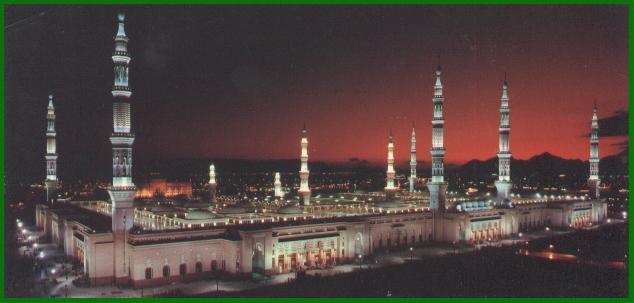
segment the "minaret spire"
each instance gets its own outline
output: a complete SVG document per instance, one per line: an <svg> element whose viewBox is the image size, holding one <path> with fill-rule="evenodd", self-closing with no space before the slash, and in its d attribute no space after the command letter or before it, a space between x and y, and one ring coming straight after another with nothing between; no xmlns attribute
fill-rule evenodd
<svg viewBox="0 0 634 303"><path fill-rule="evenodd" d="M598 121L596 100L595 100L593 108L592 120L591 125L590 148L590 159L589 157L590 172L588 181L588 185L591 198L596 199L600 199L600 191L599 187L600 183L599 172L599 165L600 161L599 154L599 126Z"/></svg>
<svg viewBox="0 0 634 303"><path fill-rule="evenodd" d="M277 172L275 173L274 186L274 196L277 197L283 197L284 195L284 194L282 190L282 186L280 174L281 173Z"/></svg>
<svg viewBox="0 0 634 303"><path fill-rule="evenodd" d="M113 180L109 192L112 204L112 217L114 282L119 285L126 285L130 279L128 268L126 252L126 239L128 231L132 228L134 219L133 202L136 189L132 179L132 146L135 138L131 130L130 98L132 93L128 84L130 56L127 47L128 39L124 28L125 14L118 14L118 29L115 38L115 49L112 55L114 66L114 83L112 88L113 104L113 132L110 138L113 152L112 164Z"/></svg>
<svg viewBox="0 0 634 303"><path fill-rule="evenodd" d="M444 147L444 122L443 109L444 103L443 88L441 80L442 71L439 63L435 71L436 80L434 88L434 94L432 99L434 107L434 112L432 120L432 145L430 152L432 159L432 180L427 185L430 192L430 208L436 210L444 211L447 206L445 205L446 199L446 190L447 184L444 180L444 155L446 151Z"/></svg>
<svg viewBox="0 0 634 303"><path fill-rule="evenodd" d="M207 185L208 187L208 195L209 199L208 202L212 205L216 203L217 202L216 197L217 191L216 174L215 170L215 166L212 162L209 167L209 180Z"/></svg>
<svg viewBox="0 0 634 303"><path fill-rule="evenodd" d="M414 193L415 189L415 184L417 181L416 170L417 170L416 147L416 143L415 124L416 123L412 122L411 145L410 169L409 191Z"/></svg>
<svg viewBox="0 0 634 303"><path fill-rule="evenodd" d="M46 178L45 182L46 190L46 196L47 202L53 202L56 200L58 183L57 174L57 160L58 156L56 150L55 109L53 103L53 95L51 94L47 97L49 97L47 112L47 128L46 132L47 146L45 158L46 160Z"/></svg>
<svg viewBox="0 0 634 303"><path fill-rule="evenodd" d="M504 81L502 86L503 90L501 99L500 110L499 145L499 151L497 155L499 162L498 180L494 183L497 189L497 196L496 203L498 206L509 205L511 196L512 183L510 179L510 168L511 154L509 145L510 135L510 113L508 91L508 85L505 72L504 77Z"/></svg>
<svg viewBox="0 0 634 303"><path fill-rule="evenodd" d="M394 184L395 175L394 164L394 148L392 134L392 129L390 128L388 140L388 144L387 149L388 147L387 162L387 170L386 174L387 180L385 188L386 201L391 201L394 197L397 189Z"/></svg>
<svg viewBox="0 0 634 303"><path fill-rule="evenodd" d="M308 158L308 153L307 148L308 144L306 124L304 124L301 137L301 156L300 179L300 187L298 191L302 197L303 205L310 205L310 194L309 181Z"/></svg>

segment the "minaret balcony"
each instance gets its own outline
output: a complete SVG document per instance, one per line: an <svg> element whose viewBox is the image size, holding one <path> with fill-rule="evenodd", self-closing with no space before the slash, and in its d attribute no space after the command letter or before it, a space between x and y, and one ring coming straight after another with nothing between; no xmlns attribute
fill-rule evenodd
<svg viewBox="0 0 634 303"><path fill-rule="evenodd" d="M129 41L129 37L128 37L124 35L118 34L115 38L114 37L115 41L122 41L127 42Z"/></svg>
<svg viewBox="0 0 634 303"><path fill-rule="evenodd" d="M128 63L130 60L129 52L124 50L115 50L114 52L113 50L112 57L113 61L118 62L124 62Z"/></svg>
<svg viewBox="0 0 634 303"><path fill-rule="evenodd" d="M132 93L129 87L127 86L113 86L112 91L113 98L114 97L130 97Z"/></svg>
<svg viewBox="0 0 634 303"><path fill-rule="evenodd" d="M111 144L116 145L121 145L128 146L132 145L135 139L134 134L132 133L113 133L111 137L110 138Z"/></svg>
<svg viewBox="0 0 634 303"><path fill-rule="evenodd" d="M444 155L446 151L444 147L432 147L430 150L430 154L433 156L442 156Z"/></svg>
<svg viewBox="0 0 634 303"><path fill-rule="evenodd" d="M512 154L511 153L510 151L501 151L497 153L498 157L498 158L505 159L510 159Z"/></svg>

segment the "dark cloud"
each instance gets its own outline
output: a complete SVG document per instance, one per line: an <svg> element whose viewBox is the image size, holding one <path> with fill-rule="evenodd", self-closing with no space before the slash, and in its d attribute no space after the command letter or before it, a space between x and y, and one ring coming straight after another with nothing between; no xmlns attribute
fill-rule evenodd
<svg viewBox="0 0 634 303"><path fill-rule="evenodd" d="M627 136L628 136L628 110L620 110L615 112L611 116L599 119L599 128L600 126L599 135L601 137ZM627 145L627 142L624 143Z"/></svg>

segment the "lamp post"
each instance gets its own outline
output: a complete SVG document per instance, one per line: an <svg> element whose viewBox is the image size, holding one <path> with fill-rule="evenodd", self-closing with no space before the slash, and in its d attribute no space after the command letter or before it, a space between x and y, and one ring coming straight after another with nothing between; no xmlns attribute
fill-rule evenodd
<svg viewBox="0 0 634 303"><path fill-rule="evenodd" d="M413 261L413 247L411 247L409 248L410 254L410 262Z"/></svg>

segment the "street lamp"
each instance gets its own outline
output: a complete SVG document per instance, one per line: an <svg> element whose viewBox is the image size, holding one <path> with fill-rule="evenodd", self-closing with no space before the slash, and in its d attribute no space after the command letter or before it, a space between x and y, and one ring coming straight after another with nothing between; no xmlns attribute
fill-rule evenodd
<svg viewBox="0 0 634 303"><path fill-rule="evenodd" d="M18 222L17 224L18 228L22 228L23 224L22 222Z"/></svg>
<svg viewBox="0 0 634 303"><path fill-rule="evenodd" d="M411 247L409 248L410 254L410 263L413 259L413 247Z"/></svg>
<svg viewBox="0 0 634 303"><path fill-rule="evenodd" d="M38 247L38 243L33 243L33 248L37 248Z"/></svg>

